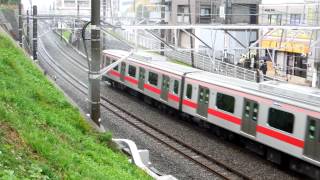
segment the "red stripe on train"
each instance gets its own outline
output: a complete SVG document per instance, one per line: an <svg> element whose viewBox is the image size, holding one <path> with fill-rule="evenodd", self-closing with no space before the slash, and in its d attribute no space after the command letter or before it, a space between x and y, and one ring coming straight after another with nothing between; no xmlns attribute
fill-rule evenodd
<svg viewBox="0 0 320 180"><path fill-rule="evenodd" d="M192 108L196 108L195 109L199 106L197 104L188 100L185 100L184 98L183 103L183 104Z"/></svg>
<svg viewBox="0 0 320 180"><path fill-rule="evenodd" d="M150 85L146 84L144 86L145 89L149 89L148 90L157 94L161 94L161 90Z"/></svg>
<svg viewBox="0 0 320 180"><path fill-rule="evenodd" d="M126 82L127 81L134 85L138 84L138 80L135 79L131 77L127 76L125 78Z"/></svg>
<svg viewBox="0 0 320 180"><path fill-rule="evenodd" d="M222 119L233 123L239 125L241 124L241 119L228 114L223 113L215 110L213 109L208 109L208 113L211 115L215 116Z"/></svg>
<svg viewBox="0 0 320 180"><path fill-rule="evenodd" d="M114 70L112 70L108 72L110 73L108 74L118 77L122 76L120 74L120 73Z"/></svg>
<svg viewBox="0 0 320 180"><path fill-rule="evenodd" d="M168 96L168 98L176 102L179 102L180 98L177 96L173 94L169 93Z"/></svg>
<svg viewBox="0 0 320 180"><path fill-rule="evenodd" d="M284 134L278 132L261 126L257 126L257 132L258 132L265 135L272 137L279 140L284 141L292 145L302 148L304 147L304 141L301 140Z"/></svg>

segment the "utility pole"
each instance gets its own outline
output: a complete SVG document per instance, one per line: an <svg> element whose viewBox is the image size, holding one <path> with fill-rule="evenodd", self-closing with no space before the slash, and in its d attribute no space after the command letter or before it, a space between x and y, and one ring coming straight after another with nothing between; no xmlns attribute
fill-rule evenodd
<svg viewBox="0 0 320 180"><path fill-rule="evenodd" d="M195 67L194 60L194 49L193 38L190 34L190 43L191 55L190 53L191 57L191 63L192 67ZM191 26L192 22L192 18L191 15L192 17L191 8L191 4L190 0L188 0L189 14L189 22ZM193 30L192 29L188 30L192 33L193 33Z"/></svg>
<svg viewBox="0 0 320 180"><path fill-rule="evenodd" d="M232 0L225 0L225 24L231 24L231 3L230 1ZM229 39L227 34L227 30L224 30L224 50L223 61L227 61L228 59L227 49L228 49L227 45L230 40Z"/></svg>
<svg viewBox="0 0 320 180"><path fill-rule="evenodd" d="M77 16L76 27L78 28L79 27L80 19L80 6L81 5L77 4ZM77 40L77 48L79 51L80 45L80 34L77 30L76 34Z"/></svg>
<svg viewBox="0 0 320 180"><path fill-rule="evenodd" d="M103 21L106 21L106 14L107 4L107 0L103 0ZM110 1L111 0L109 0L109 1Z"/></svg>
<svg viewBox="0 0 320 180"><path fill-rule="evenodd" d="M107 14L106 15L107 4L107 0L103 0L103 18L104 24L106 22L106 18ZM102 42L102 46L104 50L105 48L105 36L106 38L105 33L103 33ZM109 0L110 2L111 4L111 0Z"/></svg>
<svg viewBox="0 0 320 180"><path fill-rule="evenodd" d="M62 19L60 17L60 34L61 42L63 39L63 32Z"/></svg>
<svg viewBox="0 0 320 180"><path fill-rule="evenodd" d="M100 0L91 0L91 57L89 73L89 102L90 116L93 121L100 127L100 121L101 123L100 114L100 80L96 78L94 78L95 75L99 75L100 73L100 61L101 57L100 36Z"/></svg>
<svg viewBox="0 0 320 180"><path fill-rule="evenodd" d="M161 5L162 5L161 10L161 20L162 18L161 23L163 26L165 23L165 0L162 0ZM165 30L163 29L160 30L160 35L162 40L165 40ZM164 50L165 45L162 41L161 44L161 50L163 50L159 53L164 56L165 55Z"/></svg>
<svg viewBox="0 0 320 180"><path fill-rule="evenodd" d="M23 47L23 41L22 43L23 39L22 34L23 28L22 13L22 7L21 0L19 0L19 6L18 4L19 11L18 9L19 13L18 17L19 19L19 43L20 47Z"/></svg>
<svg viewBox="0 0 320 180"><path fill-rule="evenodd" d="M134 15L136 18L136 0L133 0L133 9Z"/></svg>
<svg viewBox="0 0 320 180"><path fill-rule="evenodd" d="M317 60L316 64L318 76L317 78L316 87L320 89L320 61L318 58L318 62Z"/></svg>
<svg viewBox="0 0 320 180"><path fill-rule="evenodd" d="M232 9L231 0L225 0L225 24L231 24L231 16L232 12L230 11L232 11L231 7Z"/></svg>
<svg viewBox="0 0 320 180"><path fill-rule="evenodd" d="M26 35L27 33L26 37L28 46L30 43L30 39L29 41L30 35L30 25L29 27L30 23L29 10L27 10L26 14L27 12L27 23L26 21L27 25L27 30Z"/></svg>
<svg viewBox="0 0 320 180"><path fill-rule="evenodd" d="M79 24L80 18L80 6L81 5L77 4L77 18Z"/></svg>
<svg viewBox="0 0 320 180"><path fill-rule="evenodd" d="M33 6L33 59L36 60L37 60L37 40L38 36L37 27L37 6Z"/></svg>
<svg viewBox="0 0 320 180"><path fill-rule="evenodd" d="M312 83L312 87L320 88L320 70L319 72L320 68L320 48L317 44L316 47L313 48L314 54L314 62L313 73L312 78L313 76ZM316 40L320 40L320 33L317 29L316 34Z"/></svg>

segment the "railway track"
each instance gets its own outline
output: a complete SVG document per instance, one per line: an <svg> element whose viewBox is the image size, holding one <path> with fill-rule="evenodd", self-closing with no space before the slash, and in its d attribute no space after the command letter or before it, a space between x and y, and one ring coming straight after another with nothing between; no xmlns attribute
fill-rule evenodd
<svg viewBox="0 0 320 180"><path fill-rule="evenodd" d="M157 128L151 124L122 108L118 105L112 102L105 97L101 95L101 106L111 112L131 125L146 134L152 137L176 152L198 165L217 175L219 177L223 179L251 179L250 177L243 173L211 157L191 146ZM78 79L60 66L50 55L45 49L43 44L40 40L39 54L43 61L52 69L63 79L72 85L76 89L83 94L87 94L88 87ZM67 58L74 61L73 63L81 63L78 61L71 57ZM64 50L62 54L70 56ZM82 65L84 68L84 64L79 64L78 67ZM56 46L61 50L61 46Z"/></svg>

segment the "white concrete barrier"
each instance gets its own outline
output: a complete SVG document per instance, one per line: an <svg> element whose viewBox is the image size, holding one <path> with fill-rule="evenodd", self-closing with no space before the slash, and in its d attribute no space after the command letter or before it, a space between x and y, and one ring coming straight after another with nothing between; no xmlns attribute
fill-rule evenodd
<svg viewBox="0 0 320 180"><path fill-rule="evenodd" d="M120 149L125 149L129 151L128 153L130 154L132 158L132 162L137 166L143 170L149 175L155 179L158 180L177 180L176 178L171 175L162 175L154 170L151 170L150 168L152 163L150 162L149 155L149 151L147 150L139 150L136 145L132 140L124 139L112 139L112 141L118 145Z"/></svg>

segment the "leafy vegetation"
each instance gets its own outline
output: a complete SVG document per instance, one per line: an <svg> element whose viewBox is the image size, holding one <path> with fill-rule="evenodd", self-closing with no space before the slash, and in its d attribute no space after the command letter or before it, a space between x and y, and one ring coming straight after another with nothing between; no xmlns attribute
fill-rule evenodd
<svg viewBox="0 0 320 180"><path fill-rule="evenodd" d="M17 4L19 1L20 0L0 0L0 4Z"/></svg>
<svg viewBox="0 0 320 180"><path fill-rule="evenodd" d="M63 30L62 36L64 37L66 41L69 41L70 35L71 37L71 32L68 30Z"/></svg>
<svg viewBox="0 0 320 180"><path fill-rule="evenodd" d="M62 93L55 88L29 60L24 55L22 51L15 47L11 41L5 36L0 34L0 148L0 179L151 179L145 173L128 162L128 160L119 152L112 151L107 145L111 138L111 133L101 134L94 132L80 114L78 109L69 104L65 99Z"/></svg>

